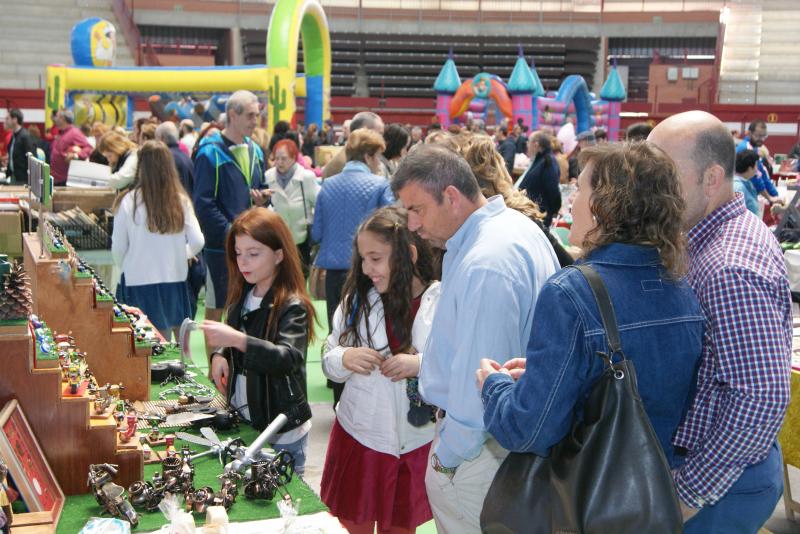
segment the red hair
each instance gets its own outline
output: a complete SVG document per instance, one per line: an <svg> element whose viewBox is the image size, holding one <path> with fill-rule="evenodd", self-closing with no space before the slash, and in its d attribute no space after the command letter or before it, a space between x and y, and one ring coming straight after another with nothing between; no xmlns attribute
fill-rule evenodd
<svg viewBox="0 0 800 534"><path fill-rule="evenodd" d="M277 152L280 148L284 148L287 152L290 158L296 160L299 152L296 144L290 139L282 139L275 144L272 150L271 154L273 159L275 158Z"/></svg>
<svg viewBox="0 0 800 534"><path fill-rule="evenodd" d="M281 216L275 212L262 207L254 207L243 212L234 220L226 237L226 258L228 270L228 294L226 306L228 310L235 303L240 301L244 293L245 281L238 267L235 248L235 239L237 235L247 235L275 251L283 250L283 259L276 267L276 275L272 286L274 311L281 310L284 304L292 297L300 299L306 309L308 318L308 343L313 339L315 312L307 292L300 259L291 232ZM279 313L271 313L267 324L267 335L271 332Z"/></svg>

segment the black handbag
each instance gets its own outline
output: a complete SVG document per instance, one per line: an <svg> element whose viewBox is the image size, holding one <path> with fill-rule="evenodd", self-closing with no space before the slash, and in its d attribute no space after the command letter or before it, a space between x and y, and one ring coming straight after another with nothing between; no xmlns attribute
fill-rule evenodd
<svg viewBox="0 0 800 534"><path fill-rule="evenodd" d="M678 533L683 531L682 514L668 463L639 396L633 362L624 357L613 307L604 284L595 270L585 264L571 267L579 269L590 285L602 318L608 345L608 354L598 352L605 365L604 372L594 385L585 405L582 420L574 422L569 434L552 448L549 457L541 457L531 453L512 453L507 456L494 478L484 503L480 519L482 531L488 533L573 534Z"/></svg>

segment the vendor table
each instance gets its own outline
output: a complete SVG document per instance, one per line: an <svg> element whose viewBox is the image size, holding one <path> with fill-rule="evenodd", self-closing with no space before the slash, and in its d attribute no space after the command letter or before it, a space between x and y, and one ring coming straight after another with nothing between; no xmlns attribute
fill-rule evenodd
<svg viewBox="0 0 800 534"><path fill-rule="evenodd" d="M92 494L67 497L58 526L57 534L73 534L78 533L90 517L101 516L102 510ZM279 517L277 506L279 495L272 501L257 500L253 501L246 499L240 486L239 495L228 513L231 522L240 522L269 519ZM285 488L298 506L301 515L323 512L328 510L316 494L300 479L296 477ZM219 481L216 477L222 473L222 467L216 457L209 456L197 459L194 463L195 469L194 487L210 486L216 490L219 490ZM139 525L134 532L146 532L158 529L168 522L161 512L149 512L137 510L140 514ZM248 425L241 424L239 430L217 432L220 438L240 437L249 445L260 433ZM154 361L161 361L179 359L179 352L174 347L158 357L154 357ZM160 463L145 465L144 472L145 480L150 480L154 473L161 470ZM170 385L161 386L153 383L151 390L151 399L157 400L161 391ZM198 369L190 368L196 372L195 379L199 382L211 386L210 382ZM205 521L205 517L195 513L195 521L199 526ZM203 447L187 443L195 452L204 452ZM176 438L175 445L178 450L186 443ZM180 429L189 433L199 435L198 431L190 429Z"/></svg>

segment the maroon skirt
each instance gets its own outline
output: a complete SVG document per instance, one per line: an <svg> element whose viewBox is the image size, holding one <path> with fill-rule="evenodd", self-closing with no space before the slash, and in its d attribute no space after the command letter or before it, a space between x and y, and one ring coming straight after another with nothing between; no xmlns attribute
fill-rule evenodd
<svg viewBox="0 0 800 534"><path fill-rule="evenodd" d="M364 446L348 434L335 420L330 436L321 484L321 498L335 517L357 523L378 522L378 531L387 531L393 528L413 529L433 518L425 487L425 477L430 443L399 457L375 451Z"/></svg>

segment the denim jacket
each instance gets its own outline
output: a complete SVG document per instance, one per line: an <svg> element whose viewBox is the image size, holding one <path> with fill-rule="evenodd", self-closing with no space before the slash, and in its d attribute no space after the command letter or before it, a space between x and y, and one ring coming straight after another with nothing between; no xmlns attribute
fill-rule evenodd
<svg viewBox="0 0 800 534"><path fill-rule="evenodd" d="M603 363L596 351L608 351L600 314L589 286L582 274L574 269L564 269L550 278L542 290L536 305L526 359L526 371L516 384L507 375L496 373L487 378L482 391L485 427L503 447L515 452L532 452L543 456L568 433L576 417L582 417L583 406L593 386L603 371ZM665 278L658 252L652 247L616 243L595 249L585 261L594 267L605 283L615 310L624 354L635 364L639 390L644 406L671 466L675 465L672 438L691 403L702 346L704 319L696 298L686 281L675 282Z"/></svg>

